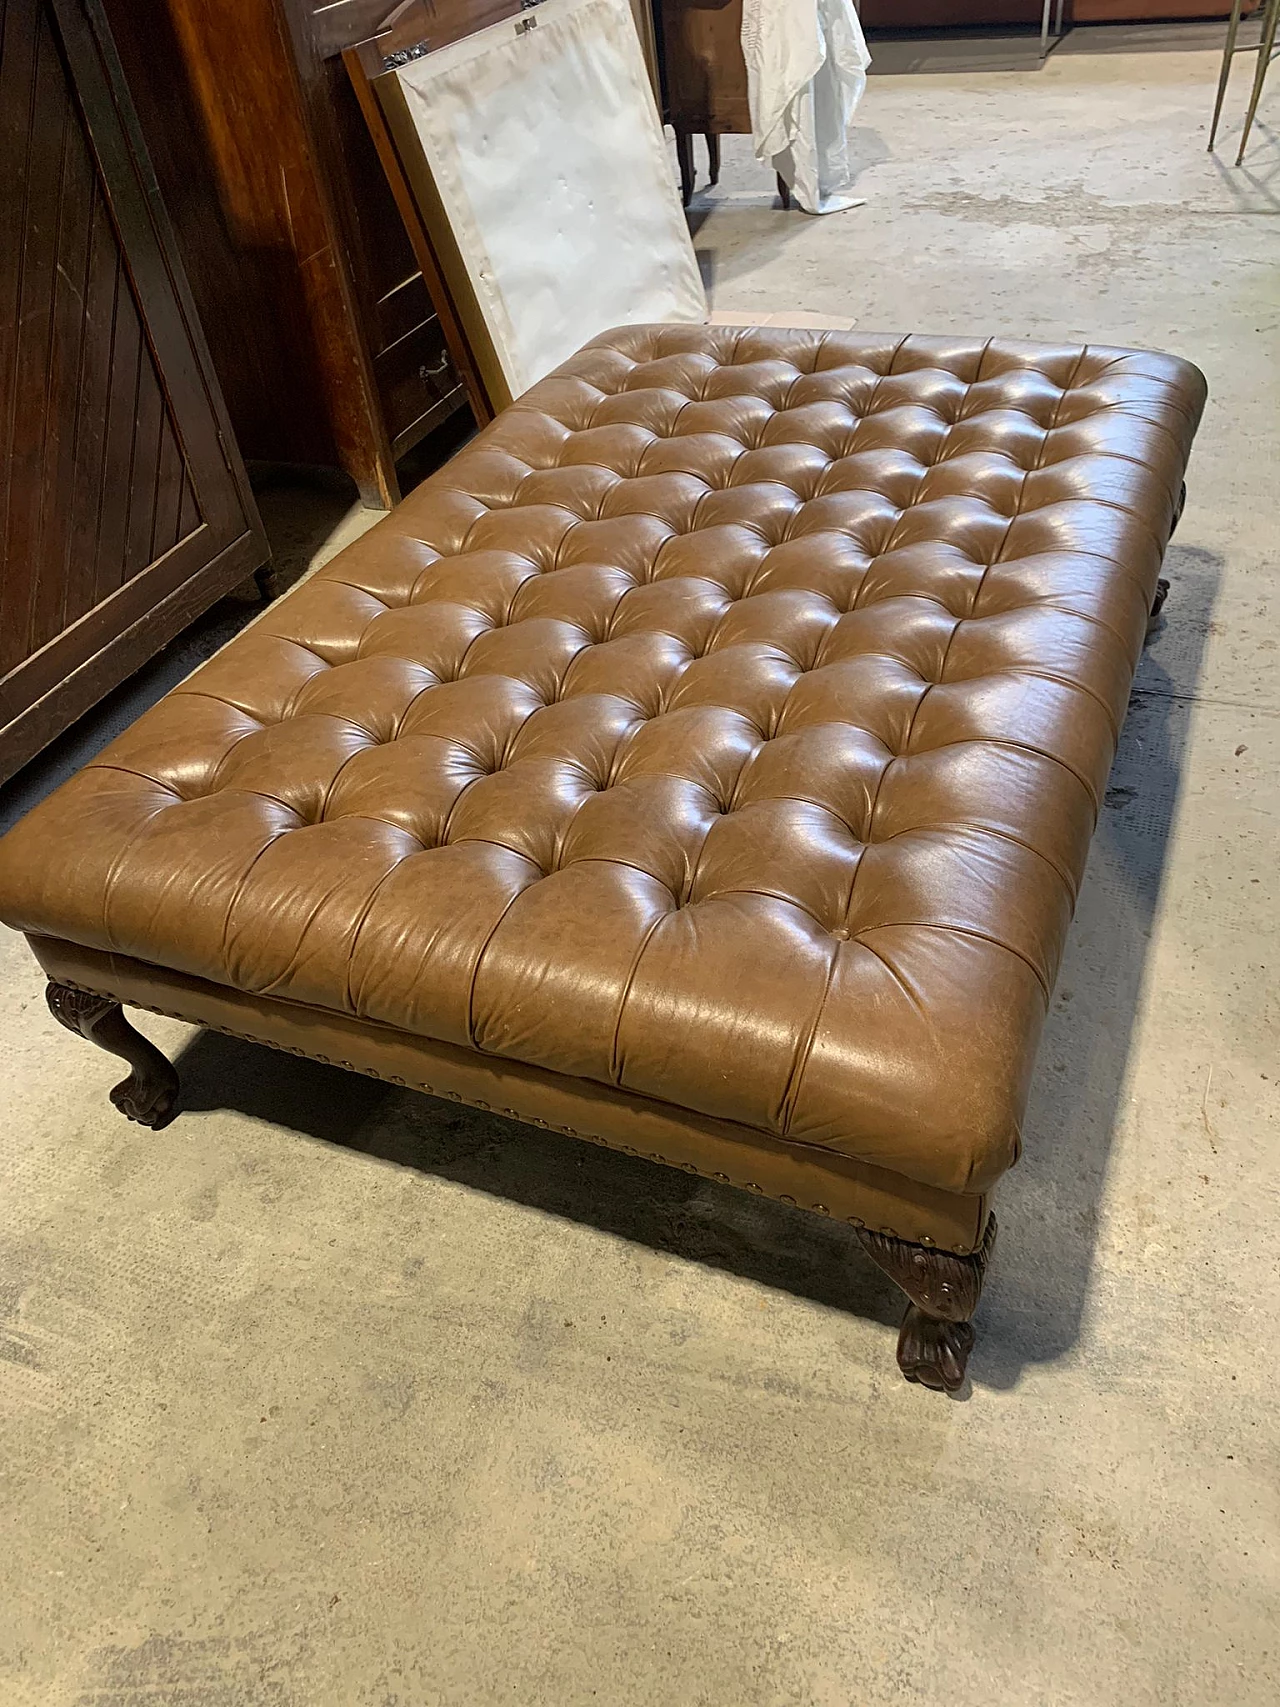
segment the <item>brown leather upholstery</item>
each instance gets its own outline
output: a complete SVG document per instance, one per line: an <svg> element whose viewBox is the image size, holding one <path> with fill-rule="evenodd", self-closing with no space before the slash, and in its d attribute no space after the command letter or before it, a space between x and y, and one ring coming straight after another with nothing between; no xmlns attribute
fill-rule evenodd
<svg viewBox="0 0 1280 1707"><path fill-rule="evenodd" d="M607 334L518 402L438 475L167 698L0 842L0 916L17 927L248 993L623 1093L954 1194L983 1194L1014 1159L1032 1059L1112 754L1205 388L1196 370L1175 358L1092 347L714 328L638 327Z"/></svg>
<svg viewBox="0 0 1280 1707"><path fill-rule="evenodd" d="M986 1194L952 1194L819 1148L785 1140L589 1081L422 1038L363 1020L229 989L119 956L48 938L31 937L31 947L52 980L314 1060L326 1062L668 1165L913 1242L969 1253L981 1244L990 1207Z"/></svg>

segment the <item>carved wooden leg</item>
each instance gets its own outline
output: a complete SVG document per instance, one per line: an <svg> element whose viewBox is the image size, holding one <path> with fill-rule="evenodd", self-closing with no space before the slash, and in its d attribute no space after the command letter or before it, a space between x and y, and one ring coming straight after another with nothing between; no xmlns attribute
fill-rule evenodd
<svg viewBox="0 0 1280 1707"><path fill-rule="evenodd" d="M119 1003L109 998L81 991L50 981L45 995L52 1015L66 1027L127 1061L132 1069L129 1077L110 1091L111 1102L130 1119L156 1130L166 1125L176 1112L179 1084L177 1072L165 1056L129 1024Z"/></svg>
<svg viewBox="0 0 1280 1707"><path fill-rule="evenodd" d="M705 137L707 147L709 167L709 181L712 186L717 185L719 181L720 165L720 137L718 133L708 132Z"/></svg>
<svg viewBox="0 0 1280 1707"><path fill-rule="evenodd" d="M970 1256L959 1256L936 1248L918 1245L866 1229L857 1232L866 1254L906 1293L910 1301L900 1329L897 1352L898 1364L906 1378L936 1390L956 1391L962 1384L975 1333L970 1319L976 1310L996 1235L996 1221L991 1215L981 1248Z"/></svg>
<svg viewBox="0 0 1280 1707"><path fill-rule="evenodd" d="M682 205L688 206L693 194L695 182L693 151L693 134L688 131L675 129L675 137L681 184Z"/></svg>

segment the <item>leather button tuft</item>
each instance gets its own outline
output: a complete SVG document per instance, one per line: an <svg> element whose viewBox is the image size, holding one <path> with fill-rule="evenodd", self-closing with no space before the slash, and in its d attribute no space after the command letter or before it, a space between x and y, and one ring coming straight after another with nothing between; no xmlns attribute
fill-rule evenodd
<svg viewBox="0 0 1280 1707"><path fill-rule="evenodd" d="M1131 644L1146 617L1133 539L1161 539L1202 396L1195 374L1167 357L989 341L680 326L608 333L530 392L374 531L303 582L19 825L0 850L0 905L44 935L104 950L124 932L133 953L256 998L431 1039L586 1086L636 1136L647 1102L749 1134L874 1162L891 1153L921 1186L983 1191L1010 1156L1033 1026L1056 967L1093 820L1089 779L1105 772L1132 678ZM867 1157L866 1107L877 1109L876 1155Z"/></svg>

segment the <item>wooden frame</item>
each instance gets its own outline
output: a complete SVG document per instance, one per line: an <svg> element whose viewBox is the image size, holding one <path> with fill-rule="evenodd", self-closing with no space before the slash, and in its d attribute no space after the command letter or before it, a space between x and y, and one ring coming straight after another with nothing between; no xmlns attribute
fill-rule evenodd
<svg viewBox="0 0 1280 1707"><path fill-rule="evenodd" d="M433 182L417 161L418 150L409 146L414 134L393 69L400 64L520 13L522 0L441 0L429 9L425 0L403 0L375 36L343 49L343 60L420 268L436 308L449 352L465 387L477 425L485 425L511 399L500 369L489 355L490 344L479 309Z"/></svg>
<svg viewBox="0 0 1280 1707"><path fill-rule="evenodd" d="M374 35L343 50L345 65L424 278L428 278L449 347L481 425L510 403L520 384L500 349L483 296L460 249L450 212L426 157L411 107L415 95L402 84L402 69L502 23L513 23L516 37L535 27L537 16L522 17L539 0L402 0ZM627 0L644 71L645 101L653 94L655 78L652 19L647 0Z"/></svg>

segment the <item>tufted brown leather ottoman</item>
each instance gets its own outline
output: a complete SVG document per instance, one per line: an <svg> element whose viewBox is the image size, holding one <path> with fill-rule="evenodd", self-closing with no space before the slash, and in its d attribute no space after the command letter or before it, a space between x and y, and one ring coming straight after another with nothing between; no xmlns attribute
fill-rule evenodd
<svg viewBox="0 0 1280 1707"><path fill-rule="evenodd" d="M911 1298L898 1355L907 1376L952 1389L961 1382L993 1227L989 1193L1016 1157L1032 1060L1146 626L1205 389L1195 368L1159 354L981 340L641 326L606 335L530 392L387 518L161 702L0 842L0 917L30 935L56 1016L131 1062L112 1099L131 1117L159 1127L176 1107L174 1069L124 1021L120 1002L146 1007L675 1165L844 1220Z"/></svg>

